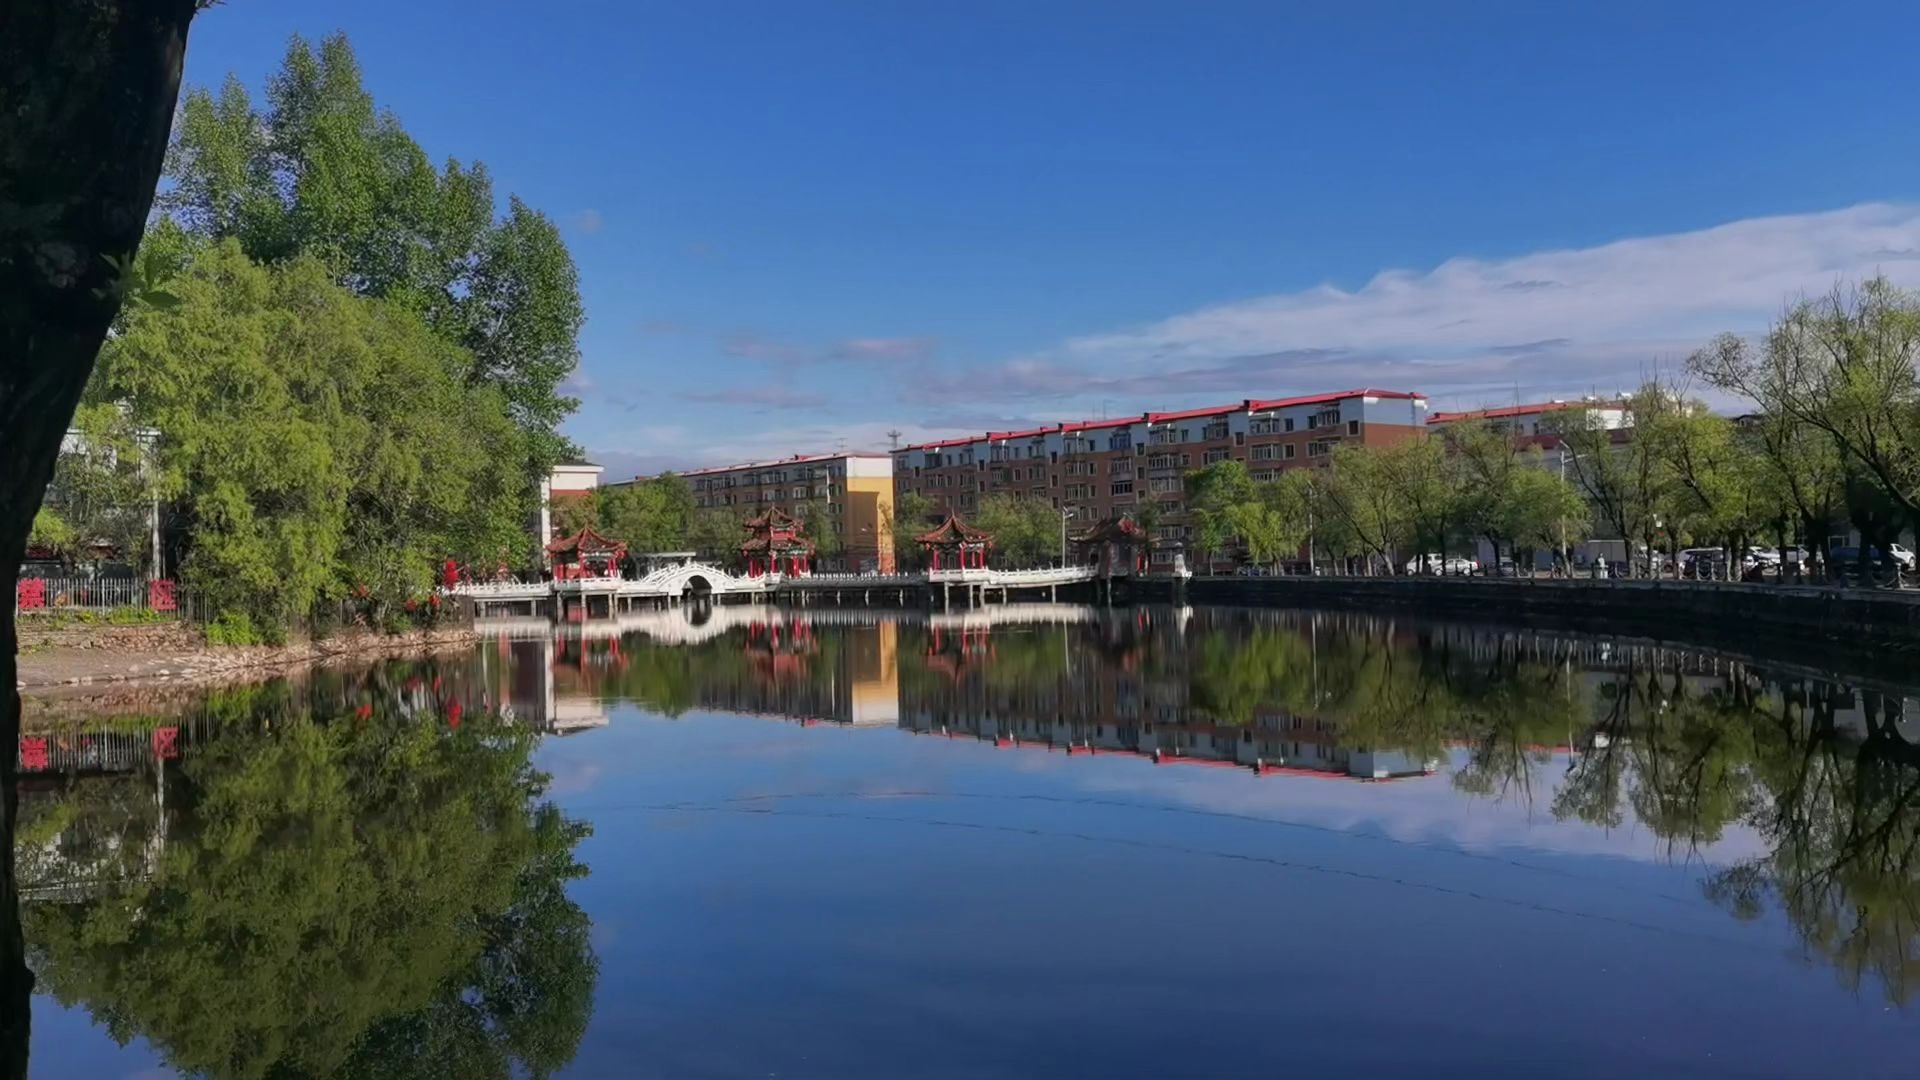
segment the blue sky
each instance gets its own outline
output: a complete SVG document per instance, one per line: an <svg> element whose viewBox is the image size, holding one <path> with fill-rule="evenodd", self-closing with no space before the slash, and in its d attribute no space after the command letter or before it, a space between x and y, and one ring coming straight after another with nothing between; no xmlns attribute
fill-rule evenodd
<svg viewBox="0 0 1920 1080"><path fill-rule="evenodd" d="M1854 3L1843 13L1788 3L1430 4L765 2L505 4L486 0L293 4L237 0L202 15L189 48L188 81L207 86L232 70L256 85L278 62L289 34L349 33L374 92L435 156L485 160L502 194L516 192L563 223L580 267L589 318L571 434L615 475L835 448L885 448L889 429L915 438L1364 384L1425 391L1443 408L1628 388L1722 330L1755 331L1793 295L1877 270L1920 286L1920 130L1905 117L1920 96L1920 5Z"/></svg>

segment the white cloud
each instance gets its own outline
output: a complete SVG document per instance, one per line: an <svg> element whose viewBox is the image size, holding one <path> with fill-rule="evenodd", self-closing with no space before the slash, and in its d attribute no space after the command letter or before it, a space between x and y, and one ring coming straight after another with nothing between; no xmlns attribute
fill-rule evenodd
<svg viewBox="0 0 1920 1080"><path fill-rule="evenodd" d="M1180 394L1245 395L1333 389L1362 384L1426 391L1438 406L1478 404L1522 394L1628 390L1657 367L1672 368L1717 331L1757 332L1792 299L1881 271L1905 286L1920 283L1920 206L1870 204L1829 212L1750 219L1697 231L1623 240L1596 247L1542 252L1504 259L1455 258L1427 271L1389 270L1352 292L1329 286L1217 305L1131 329L1074 338L1055 348L960 378L934 378L916 387L922 399L1014 400L1040 398L1086 401L1098 395L1125 395L1129 405L1162 406Z"/></svg>

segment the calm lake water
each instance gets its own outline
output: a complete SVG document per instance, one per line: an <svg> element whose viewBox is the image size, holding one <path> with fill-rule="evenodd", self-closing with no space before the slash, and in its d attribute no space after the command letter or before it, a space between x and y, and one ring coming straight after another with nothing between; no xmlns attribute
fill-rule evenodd
<svg viewBox="0 0 1920 1080"><path fill-rule="evenodd" d="M471 653L223 691L174 707L71 718L22 738L21 914L39 980L31 1061L37 1077L275 1076L894 1077L1914 1077L1920 1050L1920 689L1899 672L1837 684L1795 669L1625 641L1348 616L1236 610L1015 605L959 616L743 607L636 614L603 631L509 622Z"/></svg>

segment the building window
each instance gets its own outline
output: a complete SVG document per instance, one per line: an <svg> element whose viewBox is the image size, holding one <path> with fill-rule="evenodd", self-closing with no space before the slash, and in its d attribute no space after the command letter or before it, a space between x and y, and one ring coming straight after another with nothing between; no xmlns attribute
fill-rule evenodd
<svg viewBox="0 0 1920 1080"><path fill-rule="evenodd" d="M1115 497L1132 495L1134 491L1134 483L1132 479L1111 483L1110 494Z"/></svg>
<svg viewBox="0 0 1920 1080"><path fill-rule="evenodd" d="M1122 430L1109 437L1109 451L1123 451L1132 449L1131 430Z"/></svg>
<svg viewBox="0 0 1920 1080"><path fill-rule="evenodd" d="M1293 444L1284 444L1282 457L1289 460L1295 458L1296 454L1296 446Z"/></svg>
<svg viewBox="0 0 1920 1080"><path fill-rule="evenodd" d="M1253 447L1251 454L1252 460L1259 461L1272 460L1280 456L1280 447L1274 444L1266 444Z"/></svg>
<svg viewBox="0 0 1920 1080"><path fill-rule="evenodd" d="M1325 456L1330 452L1331 444L1325 441L1314 441L1307 444L1307 456L1311 458Z"/></svg>
<svg viewBox="0 0 1920 1080"><path fill-rule="evenodd" d="M1109 463L1109 475L1131 474L1133 469L1131 462L1126 459L1112 459Z"/></svg>
<svg viewBox="0 0 1920 1080"><path fill-rule="evenodd" d="M1356 420L1349 420L1347 423L1347 435L1357 436L1360 432L1360 421Z"/></svg>
<svg viewBox="0 0 1920 1080"><path fill-rule="evenodd" d="M1230 455L1230 451L1226 448L1217 448L1206 452L1204 456L1204 464L1210 464L1227 459Z"/></svg>
<svg viewBox="0 0 1920 1080"><path fill-rule="evenodd" d="M1295 421L1291 418L1285 418L1283 422L1283 432L1288 433L1295 431Z"/></svg>
<svg viewBox="0 0 1920 1080"><path fill-rule="evenodd" d="M1168 477L1154 477L1149 482L1149 490L1156 494L1165 493L1177 493L1183 490L1183 482L1181 477L1175 476Z"/></svg>
<svg viewBox="0 0 1920 1080"><path fill-rule="evenodd" d="M1223 440L1229 437L1229 427L1227 421L1217 421L1206 426L1203 432L1203 439L1209 441Z"/></svg>
<svg viewBox="0 0 1920 1080"><path fill-rule="evenodd" d="M1179 456L1168 453L1151 455L1148 460L1148 467L1154 469L1171 469L1180 466Z"/></svg>

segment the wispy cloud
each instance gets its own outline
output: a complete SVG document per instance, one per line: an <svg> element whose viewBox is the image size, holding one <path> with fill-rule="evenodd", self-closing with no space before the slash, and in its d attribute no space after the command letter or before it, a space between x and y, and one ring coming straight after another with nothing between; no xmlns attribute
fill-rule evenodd
<svg viewBox="0 0 1920 1080"><path fill-rule="evenodd" d="M604 217L600 211L590 208L579 211L572 217L571 222L575 231L582 234L591 235L601 231L605 223Z"/></svg>
<svg viewBox="0 0 1920 1080"><path fill-rule="evenodd" d="M697 403L751 406L780 409L815 408L825 405L826 399L819 395L797 391L782 387L756 386L749 385L732 387L713 391L689 392L678 395L681 400Z"/></svg>
<svg viewBox="0 0 1920 1080"><path fill-rule="evenodd" d="M896 362L927 358L937 351L937 341L929 337L900 337L896 338L874 338L852 339L840 343L825 353L825 359L858 362Z"/></svg>
<svg viewBox="0 0 1920 1080"><path fill-rule="evenodd" d="M1086 336L958 378L922 377L908 392L926 402L1086 403L1110 395L1129 407L1167 404L1194 394L1262 395L1368 384L1427 391L1438 405L1475 404L1521 391L1577 393L1631 388L1657 367L1672 367L1718 331L1757 332L1795 296L1824 291L1837 282L1884 272L1906 285L1920 284L1920 267L1899 253L1920 250L1920 206L1869 204L1830 212L1749 219L1707 229L1499 259L1455 258L1429 270L1390 270L1352 291L1328 285L1209 307L1130 329Z"/></svg>
<svg viewBox="0 0 1920 1080"><path fill-rule="evenodd" d="M779 341L752 334L739 334L726 340L722 346L728 354L742 358L781 364L883 364L910 361L932 356L938 349L938 340L929 337L857 338L845 340L820 348Z"/></svg>

